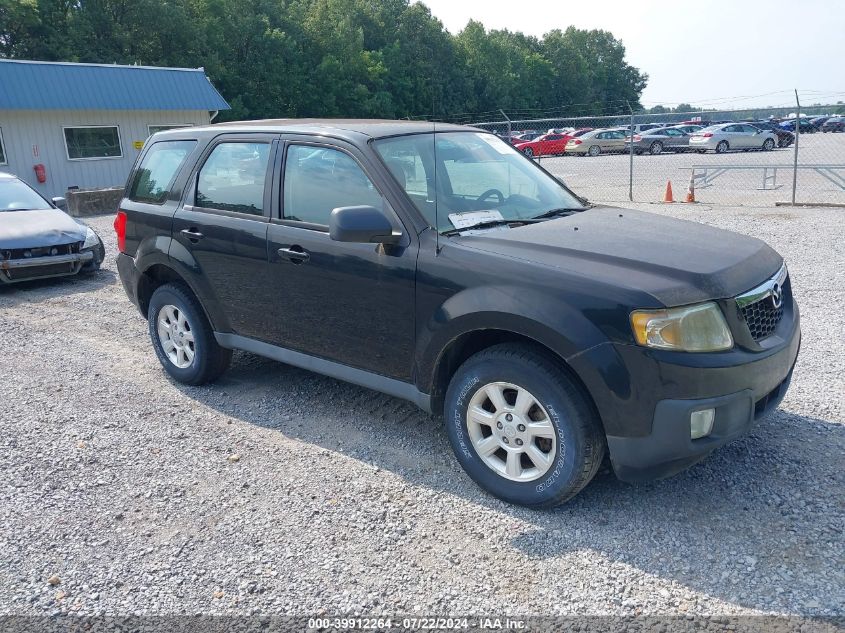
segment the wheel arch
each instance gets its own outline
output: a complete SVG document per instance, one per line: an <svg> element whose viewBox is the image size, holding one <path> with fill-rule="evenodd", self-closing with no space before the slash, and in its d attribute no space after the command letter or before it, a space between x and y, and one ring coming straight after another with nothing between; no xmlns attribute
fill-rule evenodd
<svg viewBox="0 0 845 633"><path fill-rule="evenodd" d="M156 289L168 283L179 283L183 285L194 295L213 329L218 332L225 323L225 318L221 315L210 312L205 302L197 291L188 280L188 276L182 274L173 266L160 262L156 262L145 268L139 276L137 290L138 307L144 316L148 316L149 303Z"/></svg>
<svg viewBox="0 0 845 633"><path fill-rule="evenodd" d="M431 398L431 409L437 416L441 413L444 405L445 395L452 378L460 366L472 356L488 348L504 343L520 344L545 357L561 369L571 380L573 385L580 391L600 422L601 416L591 393L582 379L566 360L561 349L554 349L552 345L535 336L505 328L493 327L465 331L454 337L440 352L434 364L429 390Z"/></svg>

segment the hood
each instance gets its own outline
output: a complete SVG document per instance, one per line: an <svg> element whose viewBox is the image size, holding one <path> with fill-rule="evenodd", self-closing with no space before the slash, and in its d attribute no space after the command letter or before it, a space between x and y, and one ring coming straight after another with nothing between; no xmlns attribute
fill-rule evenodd
<svg viewBox="0 0 845 633"><path fill-rule="evenodd" d="M536 263L603 283L648 293L665 306L675 306L735 296L757 285L777 272L783 261L780 255L761 240L697 223L639 211L606 207L597 207L574 215L508 230L492 231L459 238L462 245Z"/></svg>
<svg viewBox="0 0 845 633"><path fill-rule="evenodd" d="M10 211L0 211L0 249L10 249L50 246L84 241L87 228L59 209L44 209L42 210Z"/></svg>

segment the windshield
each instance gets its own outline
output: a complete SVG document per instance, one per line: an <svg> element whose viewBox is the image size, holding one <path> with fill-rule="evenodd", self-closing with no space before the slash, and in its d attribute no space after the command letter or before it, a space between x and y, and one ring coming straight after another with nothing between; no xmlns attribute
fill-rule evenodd
<svg viewBox="0 0 845 633"><path fill-rule="evenodd" d="M529 220L556 210L583 209L582 201L510 145L491 134L470 132L445 132L409 135L378 140L374 145L387 166L429 224L442 232L459 228L476 212L487 212L477 217L500 218L510 221ZM456 218L459 214L464 216L462 221Z"/></svg>
<svg viewBox="0 0 845 633"><path fill-rule="evenodd" d="M48 209L52 206L43 198L22 181L14 179L4 180L0 180L0 212L39 209Z"/></svg>

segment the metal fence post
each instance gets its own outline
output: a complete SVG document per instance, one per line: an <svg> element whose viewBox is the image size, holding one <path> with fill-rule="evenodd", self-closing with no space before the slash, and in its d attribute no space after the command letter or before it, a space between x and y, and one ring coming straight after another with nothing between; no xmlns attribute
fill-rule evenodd
<svg viewBox="0 0 845 633"><path fill-rule="evenodd" d="M512 130L512 123L510 119L502 109L499 109L499 110L505 118L507 122L508 141L509 143L511 142Z"/></svg>
<svg viewBox="0 0 845 633"><path fill-rule="evenodd" d="M792 198L791 202L792 206L796 205L797 174L798 172L798 150L800 131L800 103L797 91L795 88L796 106L795 130L794 151L793 180L792 193Z"/></svg>
<svg viewBox="0 0 845 633"><path fill-rule="evenodd" d="M629 170L629 201L633 202L633 177L634 155L634 143L633 139L634 135L634 114L629 102L626 101L631 115L630 120L630 130L629 128L630 135Z"/></svg>

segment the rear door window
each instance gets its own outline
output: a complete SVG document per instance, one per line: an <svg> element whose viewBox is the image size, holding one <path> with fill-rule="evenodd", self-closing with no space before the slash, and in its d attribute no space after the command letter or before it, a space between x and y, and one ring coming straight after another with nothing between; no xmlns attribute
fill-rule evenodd
<svg viewBox="0 0 845 633"><path fill-rule="evenodd" d="M199 173L196 190L196 206L206 208L260 216L264 214L265 183L267 179L271 144L267 142L232 141L219 143L209 155Z"/></svg>
<svg viewBox="0 0 845 633"><path fill-rule="evenodd" d="M178 173L186 158L196 146L197 142L192 140L180 140L178 141L165 141L154 143L148 150L134 176L130 190L129 198L134 201L155 204L163 204L167 198L171 187Z"/></svg>

